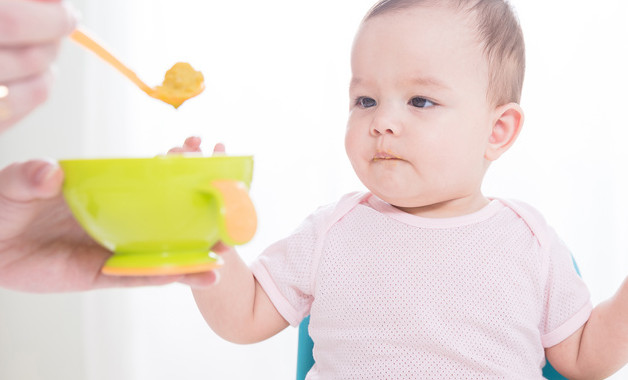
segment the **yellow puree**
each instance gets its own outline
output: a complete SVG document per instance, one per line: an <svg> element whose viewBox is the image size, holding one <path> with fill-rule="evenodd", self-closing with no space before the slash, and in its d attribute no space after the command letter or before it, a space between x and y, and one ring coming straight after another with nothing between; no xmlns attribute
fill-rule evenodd
<svg viewBox="0 0 628 380"><path fill-rule="evenodd" d="M194 70L190 64L183 62L179 62L166 72L162 85L154 87L156 92L155 97L178 108L184 101L201 93L205 89L204 78L201 72Z"/></svg>

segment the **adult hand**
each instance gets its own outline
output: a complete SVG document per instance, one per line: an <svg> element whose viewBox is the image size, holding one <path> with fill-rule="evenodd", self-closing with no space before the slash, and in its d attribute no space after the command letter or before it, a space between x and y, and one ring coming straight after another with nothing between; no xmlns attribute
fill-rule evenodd
<svg viewBox="0 0 628 380"><path fill-rule="evenodd" d="M177 281L193 286L206 286L215 282L216 276L214 272L175 276L128 276L109 276L101 274L101 269L111 253L90 238L73 217L61 193L63 173L56 163L39 160L13 164L0 171L0 286L16 290L32 292L50 292L79 291L107 287L160 285Z"/></svg>
<svg viewBox="0 0 628 380"><path fill-rule="evenodd" d="M40 1L24 0L0 0L0 132L12 125L30 112L47 98L52 83L51 65L58 53L60 41L75 28L76 20L74 13L65 2L57 0Z"/></svg>

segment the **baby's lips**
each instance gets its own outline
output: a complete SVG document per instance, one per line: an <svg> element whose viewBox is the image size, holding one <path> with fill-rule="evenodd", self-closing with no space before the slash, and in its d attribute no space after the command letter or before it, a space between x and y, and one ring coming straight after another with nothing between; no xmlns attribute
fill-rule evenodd
<svg viewBox="0 0 628 380"><path fill-rule="evenodd" d="M381 160L396 159L400 159L400 156L399 156L388 151L379 151L374 155L373 160Z"/></svg>

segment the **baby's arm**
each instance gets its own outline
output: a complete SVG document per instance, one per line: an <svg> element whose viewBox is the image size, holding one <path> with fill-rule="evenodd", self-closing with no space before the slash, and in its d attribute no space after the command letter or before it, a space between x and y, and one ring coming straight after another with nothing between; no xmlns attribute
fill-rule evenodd
<svg viewBox="0 0 628 380"><path fill-rule="evenodd" d="M570 379L587 379L606 378L624 366L628 361L628 279L626 279L614 297L602 303L595 308L586 324L564 341L552 347L546 349L546 357L562 375Z"/></svg>
<svg viewBox="0 0 628 380"><path fill-rule="evenodd" d="M212 250L220 254L225 264L219 269L220 279L216 284L206 287L195 287L193 282L187 281L192 287L192 291L199 310L208 324L218 335L227 340L236 343L252 343L260 341L274 335L288 326L288 322L279 314L264 291L254 277L251 271L238 255L234 249L218 243ZM183 146L171 149L168 153L173 154L189 152L200 152L201 139L197 137L191 137L185 140ZM217 144L214 148L214 155L220 155L225 154L225 148L223 144Z"/></svg>
<svg viewBox="0 0 628 380"><path fill-rule="evenodd" d="M236 343L255 343L273 336L288 326L288 322L277 311L264 291L254 277L251 271L234 249L219 245L213 249L222 256L225 264L219 269L220 277L218 283L206 288L193 288L192 291L198 307L206 322L218 335L227 340Z"/></svg>

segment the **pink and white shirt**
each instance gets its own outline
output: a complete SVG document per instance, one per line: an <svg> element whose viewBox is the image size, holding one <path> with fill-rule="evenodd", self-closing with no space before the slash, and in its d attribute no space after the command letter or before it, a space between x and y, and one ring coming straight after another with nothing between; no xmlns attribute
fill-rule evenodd
<svg viewBox="0 0 628 380"><path fill-rule="evenodd" d="M459 217L436 219L418 217L401 211L368 193L355 193L343 197L338 203L321 208L307 218L293 234L269 247L251 266L254 274L282 316L295 327L306 315L311 314L309 331L314 343L315 364L307 379L505 378L514 379L542 378L541 369L545 363L544 348L560 343L584 324L591 313L592 305L587 287L575 271L570 252L537 212L523 203L494 199L484 208L475 213Z"/></svg>

